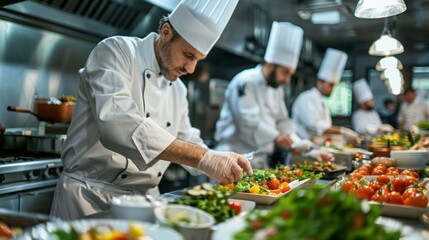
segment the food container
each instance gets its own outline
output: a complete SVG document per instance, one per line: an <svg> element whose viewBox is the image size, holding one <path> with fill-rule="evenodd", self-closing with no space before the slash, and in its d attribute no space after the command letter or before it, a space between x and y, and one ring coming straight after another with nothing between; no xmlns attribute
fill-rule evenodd
<svg viewBox="0 0 429 240"><path fill-rule="evenodd" d="M150 222L154 222L154 207L151 202L148 201L144 196L136 195L124 195L112 198L111 207L112 215L114 218L121 219L136 220Z"/></svg>
<svg viewBox="0 0 429 240"><path fill-rule="evenodd" d="M206 212L194 207L184 205L174 204L167 204L169 205L160 206L155 208L154 212L156 220L161 224L170 226L176 229L183 235L184 239L189 240L208 240L209 238L211 228L215 224L215 220L213 216Z"/></svg>
<svg viewBox="0 0 429 240"><path fill-rule="evenodd" d="M391 151L390 156L396 160L397 162L397 168L400 169L404 169L421 170L425 169L426 162L428 161L429 153L427 150L399 150L395 151Z"/></svg>

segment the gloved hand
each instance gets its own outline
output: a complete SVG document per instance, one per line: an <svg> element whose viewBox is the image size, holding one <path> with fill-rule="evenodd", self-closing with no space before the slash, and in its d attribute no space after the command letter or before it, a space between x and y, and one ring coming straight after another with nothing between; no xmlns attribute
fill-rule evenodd
<svg viewBox="0 0 429 240"><path fill-rule="evenodd" d="M295 142L292 143L291 148L296 150L300 152L306 152L310 150L314 147L314 143L306 139L305 139Z"/></svg>
<svg viewBox="0 0 429 240"><path fill-rule="evenodd" d="M382 124L379 128L379 130L385 132L389 132L394 131L394 129L391 125L387 124Z"/></svg>
<svg viewBox="0 0 429 240"><path fill-rule="evenodd" d="M303 154L303 156L308 157L310 157L318 161L334 161L335 159L332 153L329 152L324 150L318 149L314 149L310 151Z"/></svg>
<svg viewBox="0 0 429 240"><path fill-rule="evenodd" d="M222 184L229 184L241 180L243 176L242 174L242 170L246 171L247 175L252 175L252 168L249 161L241 155L231 152L221 152L210 150L203 156L198 165L197 168L204 172L210 177Z"/></svg>
<svg viewBox="0 0 429 240"><path fill-rule="evenodd" d="M360 137L358 133L350 129L345 127L341 127L340 130L340 134L341 134L347 137L348 138L358 140L360 140Z"/></svg>

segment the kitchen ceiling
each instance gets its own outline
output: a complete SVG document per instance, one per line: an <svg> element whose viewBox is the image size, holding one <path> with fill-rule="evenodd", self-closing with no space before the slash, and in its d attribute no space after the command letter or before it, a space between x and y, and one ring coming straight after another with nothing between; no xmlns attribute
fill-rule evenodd
<svg viewBox="0 0 429 240"><path fill-rule="evenodd" d="M358 19L353 14L358 0L240 0L239 5L231 21L236 21L228 25L234 25L233 34L241 36L234 36L234 41L226 42L227 46L236 43L235 49L240 44L247 44L252 41L260 41L263 48L268 38L269 29L273 20L291 22L303 28L306 36L322 47L334 47L356 53L366 53L373 42L380 37L384 23L384 19ZM34 0L30 1L4 0L0 6L3 7L0 12L1 17L6 19L10 18L17 22L24 21L31 25L39 24L42 28L61 31L65 28L75 30L69 34L83 33L82 37L92 36L96 40L109 36L122 34L126 35L143 36L157 28L159 18L167 13L181 0ZM403 13L388 19L391 32L404 46L406 52L411 50L418 51L429 49L429 0L405 0L408 9ZM339 24L313 24L310 17L318 14L335 11L339 18ZM243 31L249 27L254 29L245 31L252 32L253 36L246 35ZM250 16L243 17L243 12ZM242 29L235 29L240 25Z"/></svg>
<svg viewBox="0 0 429 240"><path fill-rule="evenodd" d="M281 21L289 21L303 28L306 36L312 39L318 44L324 47L334 47L358 51L367 51L372 43L380 37L384 23L384 19L361 19L354 16L354 11L358 0L249 0L240 0L250 2L259 6L268 12L272 20ZM405 0L408 9L403 13L388 19L392 35L398 39L404 46L406 51L409 49L421 50L429 48L429 0ZM312 24L310 16L315 13L327 12L328 11L335 11L339 12L340 20L339 24Z"/></svg>

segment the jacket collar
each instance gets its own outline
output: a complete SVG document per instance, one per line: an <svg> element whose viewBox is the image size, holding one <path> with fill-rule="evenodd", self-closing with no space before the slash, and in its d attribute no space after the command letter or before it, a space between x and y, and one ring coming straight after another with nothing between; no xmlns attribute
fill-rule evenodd
<svg viewBox="0 0 429 240"><path fill-rule="evenodd" d="M160 69L159 63L157 61L155 53L154 44L155 39L159 36L157 33L151 33L146 37L144 38L141 44L142 62L142 69L145 70L149 70L159 75L160 75L161 70Z"/></svg>

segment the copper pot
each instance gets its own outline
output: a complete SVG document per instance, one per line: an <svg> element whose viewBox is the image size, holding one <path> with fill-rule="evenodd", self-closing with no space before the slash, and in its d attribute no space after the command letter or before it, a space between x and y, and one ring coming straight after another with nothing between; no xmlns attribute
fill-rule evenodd
<svg viewBox="0 0 429 240"><path fill-rule="evenodd" d="M74 102L67 102L59 104L53 104L51 103L39 101L35 103L35 113L41 117L42 118L52 122L64 122L66 123L71 121L72 115L74 110L75 104Z"/></svg>
<svg viewBox="0 0 429 240"><path fill-rule="evenodd" d="M59 104L54 104L48 101L42 100L38 100L36 99L34 107L34 112L25 108L10 106L8 106L6 110L11 111L29 113L37 117L39 121L44 121L52 123L59 122L67 123L71 121L72 115L74 110L75 104L74 102L67 102Z"/></svg>

